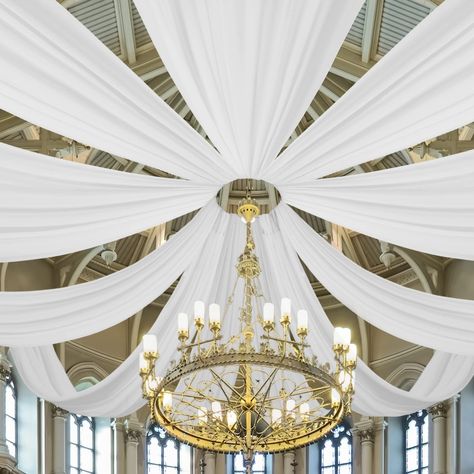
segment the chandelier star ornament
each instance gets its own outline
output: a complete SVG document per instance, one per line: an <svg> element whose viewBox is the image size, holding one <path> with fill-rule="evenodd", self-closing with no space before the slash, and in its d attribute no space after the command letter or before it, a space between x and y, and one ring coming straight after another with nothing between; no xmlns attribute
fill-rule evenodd
<svg viewBox="0 0 474 474"><path fill-rule="evenodd" d="M308 334L308 314L306 310L297 311L296 329L292 323L291 300L282 297L279 324L275 324L275 309L272 303L264 303L259 281L261 270L252 233L252 223L260 213L257 204L248 194L239 204L238 214L246 226L246 244L236 264L237 276L243 287L242 302L237 310L240 317L240 332L238 336L223 337L220 306L214 303L209 305L207 331L205 320L205 304L201 301L195 301L192 332L187 313L178 313L178 350L181 356L162 378L155 374L155 362L159 358L156 336L145 335L140 361L143 397L148 400L152 418L170 434L180 440L200 449L223 452L243 452L247 471L251 472L254 452L276 452L290 450L315 442L336 426L351 410L357 355L356 345L350 343L350 329L336 328L334 334L334 366L320 364L315 356L311 355L306 339ZM223 318L229 317L235 300L236 284L224 311Z"/></svg>

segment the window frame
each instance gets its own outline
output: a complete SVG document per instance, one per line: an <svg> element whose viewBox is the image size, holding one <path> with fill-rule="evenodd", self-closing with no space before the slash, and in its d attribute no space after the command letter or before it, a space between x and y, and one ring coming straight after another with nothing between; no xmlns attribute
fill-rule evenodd
<svg viewBox="0 0 474 474"><path fill-rule="evenodd" d="M339 474L340 467L350 466L350 472L353 473L354 450L353 447L353 438L351 426L346 422L342 422L332 430L318 442L319 462L319 474L323 474L323 469L328 468L333 468L335 474ZM334 460L334 464L326 466L323 466L323 453L325 442L330 440L335 453ZM351 453L350 462L342 463L339 462L339 450L343 439L348 439L351 449ZM336 433L341 433L340 435Z"/></svg>
<svg viewBox="0 0 474 474"><path fill-rule="evenodd" d="M151 465L160 468L162 473L164 473L166 468L176 468L177 474L181 474L183 471L186 472L182 463L182 449L183 444L187 446L186 444L171 436L160 426L156 423L150 423L146 431L145 441L144 445L145 451L145 473L147 474L149 471L148 467ZM165 450L166 446L169 441L173 442L177 453L177 466L168 466L165 462ZM149 445L151 439L157 439L160 450L160 463L158 464L149 461ZM191 447L189 445L190 453L190 464L189 468L191 473L193 466L192 457L193 455ZM164 434L160 436L160 432Z"/></svg>
<svg viewBox="0 0 474 474"><path fill-rule="evenodd" d="M268 453L257 452L256 455L262 455L264 458L264 469L262 472L261 470L257 471L252 470L253 473L258 474L269 474L269 468L270 466L269 459L271 455L272 454ZM241 453L234 453L230 455L231 461L231 474L244 474L246 473L245 469L243 470L236 470L235 465L235 460L237 456L242 455L244 455Z"/></svg>
<svg viewBox="0 0 474 474"><path fill-rule="evenodd" d="M81 449L92 451L92 469L91 474L96 474L96 432L95 419L92 417L85 416L72 413L68 413L67 420L67 466L69 473L71 469L77 469L78 474L80 471L89 472L81 468ZM86 420L91 423L92 439L92 448L81 445L81 435L80 431L82 424ZM70 448L74 444L77 448L78 464L77 468L71 465L71 452ZM71 429L71 422L73 422L76 428L77 443L71 441L70 435Z"/></svg>
<svg viewBox="0 0 474 474"><path fill-rule="evenodd" d="M4 393L4 412L5 434L5 440L10 454L14 459L18 459L18 396L17 387L14 379L10 371L5 378ZM6 406L7 400L7 389L10 387L12 390L14 401L14 417L7 414ZM15 427L15 437L14 441L7 438L6 427L6 422L7 418L13 419ZM14 445L15 453L13 454L11 453L7 443L10 443Z"/></svg>
<svg viewBox="0 0 474 474"><path fill-rule="evenodd" d="M424 469L429 469L429 453L430 449L429 444L429 418L427 410L421 410L404 417L403 418L402 424L404 436L404 474L422 474ZM417 448L418 469L408 471L407 462L407 457L409 449L411 450ZM407 442L409 426L412 421L415 421L415 425L417 429L417 444L409 448L407 446ZM428 453L427 466L422 466L423 456L423 446L427 446ZM423 431L422 427L426 423L428 434L426 442L423 442Z"/></svg>

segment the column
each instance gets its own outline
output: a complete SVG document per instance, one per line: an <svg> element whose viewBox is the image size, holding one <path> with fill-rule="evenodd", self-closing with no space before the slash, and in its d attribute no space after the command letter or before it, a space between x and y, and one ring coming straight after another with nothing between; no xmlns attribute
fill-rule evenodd
<svg viewBox="0 0 474 474"><path fill-rule="evenodd" d="M445 402L441 402L429 408L428 411L431 416L433 429L433 474L446 474L446 469L447 465L446 458L446 421L448 408L448 404Z"/></svg>
<svg viewBox="0 0 474 474"><path fill-rule="evenodd" d="M53 474L66 474L66 429L68 412L57 406L52 406L53 426Z"/></svg>
<svg viewBox="0 0 474 474"><path fill-rule="evenodd" d="M455 474L458 472L457 459L457 455L456 455L458 447L457 432L457 420L458 402L460 395L458 394L447 401L449 406L447 416L447 447L446 445L447 471L448 474Z"/></svg>
<svg viewBox="0 0 474 474"><path fill-rule="evenodd" d="M382 418L376 418L374 421L374 432L375 436L374 445L373 472L376 473L384 473L385 455L385 429L387 425L386 421Z"/></svg>
<svg viewBox="0 0 474 474"><path fill-rule="evenodd" d="M127 428L126 433L126 474L138 474L138 446L142 436L142 430L134 429Z"/></svg>
<svg viewBox="0 0 474 474"><path fill-rule="evenodd" d="M205 468L204 470L205 474L216 474L216 453L214 452L206 451L204 454L204 464Z"/></svg>
<svg viewBox="0 0 474 474"><path fill-rule="evenodd" d="M295 458L295 452L293 451L288 451L284 453L283 452L283 456L284 474L294 474L296 465Z"/></svg>
<svg viewBox="0 0 474 474"><path fill-rule="evenodd" d="M126 474L125 467L125 428L124 423L122 418L118 418L113 420L111 424L114 434L114 474Z"/></svg>
<svg viewBox="0 0 474 474"><path fill-rule="evenodd" d="M361 474L373 474L374 456L374 450L375 434L374 423L372 419L367 418L358 423L356 423L354 432L357 434L360 442L360 458Z"/></svg>
<svg viewBox="0 0 474 474"><path fill-rule="evenodd" d="M9 457L9 451L6 442L5 412L5 395L6 381L10 374L10 366L8 362L4 356L0 354L0 457Z"/></svg>

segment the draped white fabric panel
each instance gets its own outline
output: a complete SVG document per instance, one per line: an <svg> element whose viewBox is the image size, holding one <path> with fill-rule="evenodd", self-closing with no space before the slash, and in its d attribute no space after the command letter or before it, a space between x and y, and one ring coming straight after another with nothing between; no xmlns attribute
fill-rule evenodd
<svg viewBox="0 0 474 474"><path fill-rule="evenodd" d="M32 392L71 412L90 415L107 417L124 416L138 409L144 402L141 397L140 380L138 374L138 358L140 346L113 373L93 387L77 393L67 377L52 347L18 347L12 349L15 365L25 383ZM242 231L237 240L233 234L243 227L235 217L221 212L201 253L194 263L183 275L176 289L149 332L158 337L160 357L157 363L157 373L164 373L172 359L176 358L177 326L176 314L182 310L192 314L194 300L201 299L208 301L225 301L227 286L218 281L223 269L221 263L226 257L226 253L235 246L227 244L238 240L240 246L244 238ZM236 271L231 267L226 267L229 273Z"/></svg>
<svg viewBox="0 0 474 474"><path fill-rule="evenodd" d="M332 222L372 236L378 239L420 251L438 255L464 259L474 259L474 150L452 156L418 164L369 173L344 177L331 178L296 184L281 185L279 189L285 202Z"/></svg>
<svg viewBox="0 0 474 474"><path fill-rule="evenodd" d="M16 148L0 143L0 261L18 261L60 255L110 242L127 236L180 216L204 205L217 193L218 185L200 184L185 180L159 178L110 170L62 160Z"/></svg>
<svg viewBox="0 0 474 474"><path fill-rule="evenodd" d="M94 281L68 287L47 290L18 292L0 292L0 345L13 346L28 346L49 344L74 339L95 333L119 323L146 306L166 290L192 262L200 251L219 215L218 205L213 201L198 213L196 217L166 243L138 262L120 271Z"/></svg>
<svg viewBox="0 0 474 474"><path fill-rule="evenodd" d="M263 175L264 179L276 185L307 181L312 178L318 178L349 167L378 158L421 142L474 121L474 58L471 47L474 37L474 2L462 0L448 0L435 10L403 39L300 137L291 144L288 148ZM445 25L457 25L451 29Z"/></svg>
<svg viewBox="0 0 474 474"><path fill-rule="evenodd" d="M289 225L288 218L282 219L279 213L280 208L269 216L264 216L258 220L255 235L263 271L263 277L267 282L273 302L277 303L281 296L290 296L298 306L293 309L306 308L311 316L309 322L311 351L317 355L322 362L329 361L333 358L331 349L333 328L314 293L291 242L286 237L286 229ZM437 352L425 369L421 377L409 393L393 386L378 376L360 360L357 368L356 391L353 407L358 413L370 416L396 416L408 414L456 394L470 381L474 373L474 358Z"/></svg>
<svg viewBox="0 0 474 474"><path fill-rule="evenodd" d="M280 205L276 211L282 231L300 257L319 281L342 303L366 321L386 332L413 343L456 354L474 355L474 301L439 296L404 287L379 277L364 269L340 253L320 236L293 211L287 205Z"/></svg>
<svg viewBox="0 0 474 474"><path fill-rule="evenodd" d="M275 0L271 1L239 0L204 0L193 2L186 0L134 0L147 28L166 66L186 101L226 161L236 168L240 177L258 177L263 165L271 162L286 142L310 104L327 73L363 1L325 0Z"/></svg>
<svg viewBox="0 0 474 474"><path fill-rule="evenodd" d="M0 2L0 108L42 127L105 151L167 171L178 176L222 184L233 179L233 175L214 149L113 53L55 0L15 0L15 2Z"/></svg>

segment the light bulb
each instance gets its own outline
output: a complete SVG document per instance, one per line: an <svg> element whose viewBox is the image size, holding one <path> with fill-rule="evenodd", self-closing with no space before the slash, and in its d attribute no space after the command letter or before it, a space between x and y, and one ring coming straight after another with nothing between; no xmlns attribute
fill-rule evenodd
<svg viewBox="0 0 474 474"><path fill-rule="evenodd" d="M203 301L195 301L194 306L194 321L196 325L204 325L205 305Z"/></svg>
<svg viewBox="0 0 474 474"><path fill-rule="evenodd" d="M199 407L198 410L197 417L200 424L207 424L208 419L206 407Z"/></svg>
<svg viewBox="0 0 474 474"><path fill-rule="evenodd" d="M301 404L299 408L300 414L303 421L308 421L309 417L309 404L305 402Z"/></svg>
<svg viewBox="0 0 474 474"><path fill-rule="evenodd" d="M342 338L343 346L348 347L351 341L351 330L348 328L343 328Z"/></svg>
<svg viewBox="0 0 474 474"><path fill-rule="evenodd" d="M290 315L291 313L291 302L290 298L284 297L281 300L281 315Z"/></svg>
<svg viewBox="0 0 474 474"><path fill-rule="evenodd" d="M333 388L331 391L331 404L332 408L335 408L339 406L341 401L340 395L338 391L337 390Z"/></svg>
<svg viewBox="0 0 474 474"><path fill-rule="evenodd" d="M163 392L162 401L163 410L168 412L172 410L173 399L172 394L172 393L168 391L165 391Z"/></svg>
<svg viewBox="0 0 474 474"><path fill-rule="evenodd" d="M308 330L308 314L306 310L302 309L299 309L297 313L297 327L298 331L303 331L303 332Z"/></svg>
<svg viewBox="0 0 474 474"><path fill-rule="evenodd" d="M216 325L216 326L220 325L220 306L214 303L209 306L209 323L211 326Z"/></svg>
<svg viewBox="0 0 474 474"><path fill-rule="evenodd" d="M216 419L222 420L221 406L220 402L216 401L213 401L211 405L212 410L213 414Z"/></svg>
<svg viewBox="0 0 474 474"><path fill-rule="evenodd" d="M345 392L347 391L349 387L351 382L351 378L349 373L345 371L341 371L338 376L338 380L344 393Z"/></svg>
<svg viewBox="0 0 474 474"><path fill-rule="evenodd" d="M334 331L333 342L334 346L341 346L343 343L343 328L339 327L335 327Z"/></svg>
<svg viewBox="0 0 474 474"><path fill-rule="evenodd" d="M286 402L286 411L288 418L290 418L294 419L295 417L295 408L296 404L295 400L291 399L288 399Z"/></svg>
<svg viewBox="0 0 474 474"><path fill-rule="evenodd" d="M271 412L272 424L275 425L280 423L281 421L282 414L281 410L274 408L273 408Z"/></svg>
<svg viewBox="0 0 474 474"><path fill-rule="evenodd" d="M350 345L349 343L349 348L347 354L346 359L349 364L353 365L356 363L357 359L357 348L356 344L351 343Z"/></svg>
<svg viewBox="0 0 474 474"><path fill-rule="evenodd" d="M157 345L157 339L155 335L149 334L147 334L143 336L143 349L145 353L156 353L158 352Z"/></svg>
<svg viewBox="0 0 474 474"><path fill-rule="evenodd" d="M229 429L234 429L237 422L237 416L235 412L231 410L227 412L227 424Z"/></svg>
<svg viewBox="0 0 474 474"><path fill-rule="evenodd" d="M274 322L274 305L268 302L264 304L263 313L263 319L265 324L273 324Z"/></svg>
<svg viewBox="0 0 474 474"><path fill-rule="evenodd" d="M189 329L188 326L188 315L185 313L178 313L178 333L186 336L187 338Z"/></svg>

